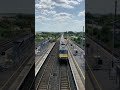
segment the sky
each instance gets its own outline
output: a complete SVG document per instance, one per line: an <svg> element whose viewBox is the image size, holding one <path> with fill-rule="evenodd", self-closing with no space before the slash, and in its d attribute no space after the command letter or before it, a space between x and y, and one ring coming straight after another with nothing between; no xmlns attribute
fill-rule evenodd
<svg viewBox="0 0 120 90"><path fill-rule="evenodd" d="M83 31L83 27L85 24L85 1L83 0L35 0L35 30L38 31L56 32L58 32L73 31L78 32Z"/></svg>

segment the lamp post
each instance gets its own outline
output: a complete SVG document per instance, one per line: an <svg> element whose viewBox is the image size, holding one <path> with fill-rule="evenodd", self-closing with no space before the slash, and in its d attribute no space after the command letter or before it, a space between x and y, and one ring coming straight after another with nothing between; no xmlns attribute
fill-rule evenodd
<svg viewBox="0 0 120 90"><path fill-rule="evenodd" d="M82 46L84 50L84 27L83 25L83 29L82 40Z"/></svg>

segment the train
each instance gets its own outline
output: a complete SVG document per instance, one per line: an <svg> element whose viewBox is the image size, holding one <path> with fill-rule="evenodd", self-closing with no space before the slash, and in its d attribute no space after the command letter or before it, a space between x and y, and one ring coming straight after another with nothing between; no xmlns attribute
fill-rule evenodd
<svg viewBox="0 0 120 90"><path fill-rule="evenodd" d="M64 61L68 60L68 53L67 44L64 38L62 36L60 40L59 51L59 59L60 61Z"/></svg>

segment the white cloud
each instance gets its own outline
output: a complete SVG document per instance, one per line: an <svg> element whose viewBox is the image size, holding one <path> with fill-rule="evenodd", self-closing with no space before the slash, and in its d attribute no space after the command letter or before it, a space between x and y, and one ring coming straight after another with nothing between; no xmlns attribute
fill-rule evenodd
<svg viewBox="0 0 120 90"><path fill-rule="evenodd" d="M48 14L56 14L56 11L54 11L50 10L52 11L47 11Z"/></svg>
<svg viewBox="0 0 120 90"><path fill-rule="evenodd" d="M80 4L81 3L77 0L52 0L55 2L54 5L60 7L72 9L70 8L75 8L73 7Z"/></svg>
<svg viewBox="0 0 120 90"><path fill-rule="evenodd" d="M48 9L53 9L54 7L54 2L53 4L52 0L40 0L39 2L35 4L35 7L38 9L42 9L40 10L45 9L43 10Z"/></svg>
<svg viewBox="0 0 120 90"><path fill-rule="evenodd" d="M65 3L55 3L54 5L58 7L69 8L70 9L75 8L73 6Z"/></svg>
<svg viewBox="0 0 120 90"><path fill-rule="evenodd" d="M36 13L36 22L35 20L36 24L36 30L42 31L46 30L47 31L63 31L68 30L77 31L82 30L82 27L84 26L84 22L86 21L81 20L77 20L81 17L79 16L84 16L85 11L83 11L76 15L71 13L68 9L75 10L77 5L78 5L84 0L37 0L36 3L35 7ZM76 13L78 13L77 9L75 12ZM74 11L73 12L74 14ZM42 26L39 26L40 25Z"/></svg>
<svg viewBox="0 0 120 90"><path fill-rule="evenodd" d="M37 20L46 21L51 19L44 16L38 15L40 16L36 16L35 19Z"/></svg>
<svg viewBox="0 0 120 90"><path fill-rule="evenodd" d="M78 16L85 16L85 10L82 10L84 11L79 12Z"/></svg>
<svg viewBox="0 0 120 90"><path fill-rule="evenodd" d="M58 13L53 16L55 17L59 17L57 16L63 17L67 17L65 16L71 17L73 15L68 13L62 12L60 13Z"/></svg>
<svg viewBox="0 0 120 90"><path fill-rule="evenodd" d="M68 13L62 12L63 13L58 13L53 16L53 20L57 21L58 22L62 22L66 21L66 22L71 19L72 19L73 15Z"/></svg>
<svg viewBox="0 0 120 90"><path fill-rule="evenodd" d="M47 17L47 15L46 16L44 15L45 16L40 15L36 16L36 20L38 21L47 22L49 19L52 23L56 22L54 23L58 22L61 23L59 22L63 23L61 22L66 22L72 19L73 15L68 13L63 12L61 13L57 13L54 11L46 11L45 14L51 14L53 15L51 17Z"/></svg>
<svg viewBox="0 0 120 90"><path fill-rule="evenodd" d="M43 10L42 9L41 14L46 15L50 16L48 15L52 15L56 14L56 11L52 10Z"/></svg>
<svg viewBox="0 0 120 90"><path fill-rule="evenodd" d="M81 1L84 1L82 0L39 0L41 1L37 1L36 5L35 3L35 8L38 9L44 10L49 9L54 9L57 5L57 7L70 8L74 8L74 6L79 5Z"/></svg>
<svg viewBox="0 0 120 90"><path fill-rule="evenodd" d="M76 0L79 2L86 1L84 0Z"/></svg>
<svg viewBox="0 0 120 90"><path fill-rule="evenodd" d="M71 5L75 5L79 4L79 1L75 0L52 0L59 4L64 4Z"/></svg>

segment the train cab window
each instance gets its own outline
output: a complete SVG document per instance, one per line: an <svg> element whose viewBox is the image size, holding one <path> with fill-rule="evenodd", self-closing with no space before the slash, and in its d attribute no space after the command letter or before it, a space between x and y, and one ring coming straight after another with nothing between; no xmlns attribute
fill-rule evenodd
<svg viewBox="0 0 120 90"><path fill-rule="evenodd" d="M64 54L68 53L67 50L60 50L61 55L62 54Z"/></svg>
<svg viewBox="0 0 120 90"><path fill-rule="evenodd" d="M66 45L62 43L61 45Z"/></svg>

